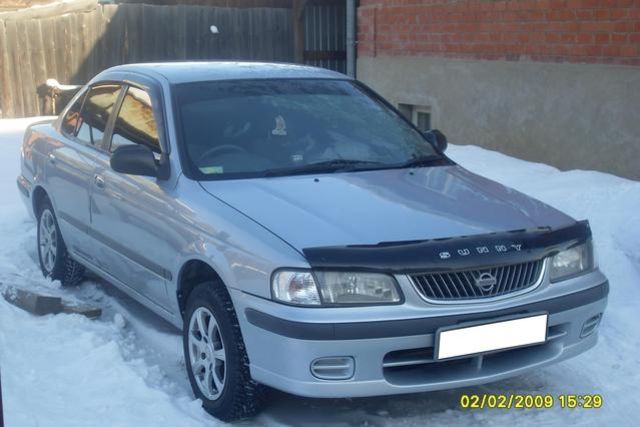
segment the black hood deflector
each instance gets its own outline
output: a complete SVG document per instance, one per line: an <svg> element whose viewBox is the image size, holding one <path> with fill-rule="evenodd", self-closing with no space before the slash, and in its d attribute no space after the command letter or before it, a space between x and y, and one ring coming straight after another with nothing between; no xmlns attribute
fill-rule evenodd
<svg viewBox="0 0 640 427"><path fill-rule="evenodd" d="M436 271L448 271L496 266L538 260L585 242L591 238L590 224L586 220L577 222L569 226L553 230L548 227L493 233L488 234L416 241L384 242L373 245L358 245L315 247L303 249L303 253L312 268L323 269L378 271L399 274Z"/></svg>

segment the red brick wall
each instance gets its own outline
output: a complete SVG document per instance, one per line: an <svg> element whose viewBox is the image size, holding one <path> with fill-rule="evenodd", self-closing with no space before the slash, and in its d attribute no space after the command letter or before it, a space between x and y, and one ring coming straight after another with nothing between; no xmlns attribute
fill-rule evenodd
<svg viewBox="0 0 640 427"><path fill-rule="evenodd" d="M439 56L485 59L527 60L570 62L593 62L640 65L640 0L390 0L360 0L358 15L358 55L364 57L380 55Z"/></svg>

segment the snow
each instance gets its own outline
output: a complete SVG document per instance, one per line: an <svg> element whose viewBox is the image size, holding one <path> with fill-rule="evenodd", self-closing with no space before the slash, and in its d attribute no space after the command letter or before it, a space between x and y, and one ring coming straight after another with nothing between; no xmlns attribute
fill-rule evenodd
<svg viewBox="0 0 640 427"><path fill-rule="evenodd" d="M583 171L562 172L550 166L523 161L473 146L450 146L449 156L468 169L515 188L557 207L578 219L588 218L591 222L601 267L611 281L610 299L596 348L574 359L512 379L482 386L432 393L362 399L306 399L273 392L268 409L254 420L240 423L244 425L397 426L536 425L640 425L636 404L640 399L640 223L640 183L597 172ZM28 217L14 182L19 172L19 149L24 128L32 119L19 120L0 120L0 237L0 286L14 285L74 301L96 304L103 308L102 320L94 321L75 315L34 317L0 299L0 361L6 426L194 426L223 424L207 415L192 396L184 369L179 332L118 291L98 279L89 280L77 289L61 289L58 283L42 278L35 253L35 223ZM605 403L602 409L487 410L467 411L459 409L458 401L462 392L471 393L602 394Z"/></svg>

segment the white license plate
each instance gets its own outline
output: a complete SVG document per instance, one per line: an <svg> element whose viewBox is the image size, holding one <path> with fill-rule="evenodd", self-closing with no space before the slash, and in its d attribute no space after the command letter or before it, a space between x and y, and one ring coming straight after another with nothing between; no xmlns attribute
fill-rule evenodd
<svg viewBox="0 0 640 427"><path fill-rule="evenodd" d="M542 343L546 341L548 314L538 315L493 323L476 325L454 329L442 330L438 333L437 342L437 359L445 359L493 351Z"/></svg>

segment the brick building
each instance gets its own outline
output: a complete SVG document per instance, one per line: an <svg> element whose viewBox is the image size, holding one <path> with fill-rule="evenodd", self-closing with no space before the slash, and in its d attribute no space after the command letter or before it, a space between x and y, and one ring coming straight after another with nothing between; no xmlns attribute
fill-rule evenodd
<svg viewBox="0 0 640 427"><path fill-rule="evenodd" d="M562 168L581 168L602 170L640 180L640 0L360 0L358 11L357 73L359 78L377 90L424 127L436 127L444 131L453 143L480 145L531 160L549 163Z"/></svg>

